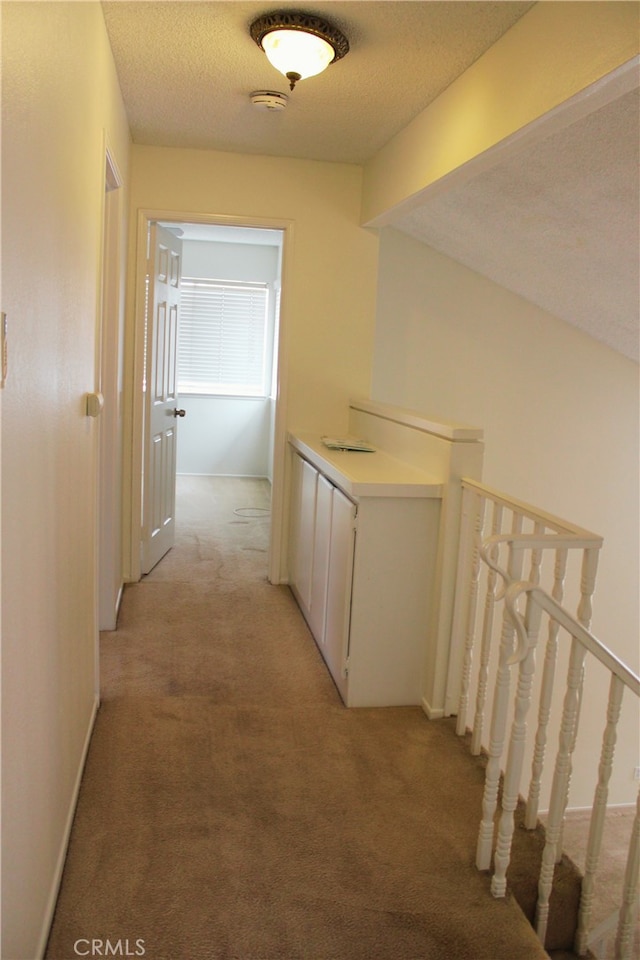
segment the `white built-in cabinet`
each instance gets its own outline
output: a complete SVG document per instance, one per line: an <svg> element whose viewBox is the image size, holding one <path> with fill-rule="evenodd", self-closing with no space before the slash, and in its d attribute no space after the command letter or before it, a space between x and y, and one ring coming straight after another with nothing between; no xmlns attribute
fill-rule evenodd
<svg viewBox="0 0 640 960"><path fill-rule="evenodd" d="M292 451L289 584L346 706L378 706L419 704L435 568L442 484L431 476L378 450L374 453L331 451L316 437L289 436Z"/></svg>

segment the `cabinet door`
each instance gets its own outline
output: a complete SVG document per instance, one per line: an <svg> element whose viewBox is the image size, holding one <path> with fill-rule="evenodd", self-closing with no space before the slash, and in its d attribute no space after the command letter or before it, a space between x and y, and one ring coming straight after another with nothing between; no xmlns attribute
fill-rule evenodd
<svg viewBox="0 0 640 960"><path fill-rule="evenodd" d="M288 554L288 583L297 595L298 591L298 566L301 514L302 480L302 459L295 454L292 458L292 468L290 498L289 539Z"/></svg>
<svg viewBox="0 0 640 960"><path fill-rule="evenodd" d="M294 514L292 518L293 527L291 584L304 608L305 614L309 614L311 599L311 586L315 521L315 510L318 473L305 459L295 456L293 467L293 494Z"/></svg>
<svg viewBox="0 0 640 960"><path fill-rule="evenodd" d="M323 650L325 637L325 622L329 565L329 556L331 537L331 516L334 487L321 473L317 478L315 524L311 586L310 614L309 625L318 644Z"/></svg>
<svg viewBox="0 0 640 960"><path fill-rule="evenodd" d="M331 507L331 536L329 554L324 654L328 667L343 698L346 702L347 679L343 672L348 653L349 631L351 605L351 589L353 570L356 506L339 490L333 487Z"/></svg>

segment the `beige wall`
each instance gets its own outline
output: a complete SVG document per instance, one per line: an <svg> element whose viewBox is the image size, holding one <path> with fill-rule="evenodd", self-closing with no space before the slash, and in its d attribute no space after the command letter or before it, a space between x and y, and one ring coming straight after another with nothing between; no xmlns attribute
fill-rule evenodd
<svg viewBox="0 0 640 960"><path fill-rule="evenodd" d="M51 916L84 749L96 701L96 510L97 422L84 416L83 395L95 389L97 316L104 188L104 130L122 174L127 175L128 131L99 3L3 3L2 8L3 135L2 140L2 307L9 321L9 375L3 397L2 470L2 833L2 957L32 960L41 954Z"/></svg>
<svg viewBox="0 0 640 960"><path fill-rule="evenodd" d="M613 651L637 671L638 661L638 365L531 304L428 247L388 227L381 232L379 281L372 395L375 400L412 408L425 414L481 426L485 432L484 482L604 536L594 608L593 630ZM612 802L634 801L633 767L637 762L638 738L637 718L628 714L627 732L618 747L620 763L612 788ZM591 804L594 782L574 788L572 805ZM603 715L599 712L591 740L584 745L585 757L594 754L593 744L601 741ZM588 703L582 714L588 725L596 716Z"/></svg>
<svg viewBox="0 0 640 960"><path fill-rule="evenodd" d="M286 429L306 429L321 432L342 432L347 428L348 398L369 393L374 318L378 237L359 226L362 174L360 166L196 150L134 146L132 152L131 223L135 225L139 210L150 210L188 220L189 215L246 219L249 223L290 227L284 243L281 321L282 392L280 398ZM135 289L131 285L128 296L129 354L127 369L131 379L134 361L130 338L133 334ZM286 487L285 462L274 463L274 519L280 490ZM283 550L278 577L286 576L286 513L283 518ZM132 235L129 268L132 277L135 270L135 239ZM282 444L274 456L284 460ZM136 529L134 502L132 529Z"/></svg>
<svg viewBox="0 0 640 960"><path fill-rule="evenodd" d="M359 166L208 151L134 146L132 156L131 207L133 224L136 210L143 208L216 216L288 221L293 223L293 242L285 250L282 307L287 356L288 427L336 431L346 427L347 399L354 393L368 392L375 303L376 237L359 226L362 171Z"/></svg>

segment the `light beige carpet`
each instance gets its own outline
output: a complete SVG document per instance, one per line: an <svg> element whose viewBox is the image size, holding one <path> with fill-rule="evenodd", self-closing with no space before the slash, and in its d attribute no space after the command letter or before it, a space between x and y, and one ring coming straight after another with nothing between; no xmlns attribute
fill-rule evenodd
<svg viewBox="0 0 640 960"><path fill-rule="evenodd" d="M446 721L428 722L418 707L345 710L288 589L266 582L267 514L247 508L268 506L267 487L261 482L197 481L182 478L177 545L148 578L126 589L118 630L102 637L103 699L91 743L57 909L46 956L51 960L71 960L79 938L144 945L146 960L511 960L532 960L546 956L514 898L492 900L488 880L473 864L483 773Z"/></svg>

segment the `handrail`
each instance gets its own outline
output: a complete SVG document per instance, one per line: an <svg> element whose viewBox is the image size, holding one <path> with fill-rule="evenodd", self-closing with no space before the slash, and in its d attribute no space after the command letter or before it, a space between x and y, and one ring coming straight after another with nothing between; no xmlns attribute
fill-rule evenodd
<svg viewBox="0 0 640 960"><path fill-rule="evenodd" d="M502 578L506 589L510 581L508 571L498 565L494 558L494 547L505 544L512 550L516 548L538 551L550 548L555 550L568 549L589 549L593 547L593 540L575 533L563 536L559 534L501 534L499 535L492 535L482 540L479 549L480 556L489 568ZM504 593L495 593L495 599L500 600L504 598Z"/></svg>
<svg viewBox="0 0 640 960"><path fill-rule="evenodd" d="M517 546L531 551L530 581L538 582L542 551L553 549L556 554L556 574L553 594L562 600L567 559L560 551L581 549L590 552L592 569L584 574L593 581L591 594L595 585L596 557L604 538L579 526L472 479L464 478L462 482L462 519L460 533L445 713L456 713L458 717L457 733L462 736L465 732L471 664L474 652L476 616L481 549L485 549L485 560L490 559L491 549L506 543L511 554ZM482 642L480 673L484 674L489 655L489 633L493 624L493 607L502 597L495 594L495 580L490 576L487 586ZM590 619L590 598L587 587L582 592L580 619L586 624ZM482 726L484 705L481 701L476 706L476 721ZM482 732L480 728L474 737L473 752L479 753ZM488 505L492 510L492 517L486 521L490 526L487 532L483 532ZM502 530L511 514L511 530ZM515 567L508 579L519 579ZM530 533L524 530L525 522L534 527ZM480 697L484 696L484 683L481 677ZM475 721L471 730L476 731Z"/></svg>
<svg viewBox="0 0 640 960"><path fill-rule="evenodd" d="M589 922L591 917L596 873L600 854L608 794L608 784L612 770L618 723L625 689L640 698L640 678L551 596L534 583L519 581L508 585L505 595L505 608L520 639L517 653L503 659L503 668L518 664L519 676L508 757L504 778L501 816L499 822L492 891L496 897L504 895L514 826L513 812L517 803L526 729L526 716L530 703L530 692L540 620L543 611L571 637L571 648L558 750L554 772L545 842L539 879L536 913L536 927L539 938L544 946L547 929L555 863L558 859L567 796L571 757L575 743L582 674L586 655L591 654L611 675L610 690L587 847L586 866L575 943L576 953L584 954L590 942ZM640 866L640 798L639 794L627 862L617 928L615 958L631 958L633 946L634 909L637 898ZM517 604L523 596L527 597L524 615L519 610ZM592 933L598 937L602 936L602 925Z"/></svg>
<svg viewBox="0 0 640 960"><path fill-rule="evenodd" d="M513 509L530 519L543 522L545 526L559 533L568 533L586 538L591 542L602 544L603 538L599 535L594 533L571 522L558 517L541 509L488 486L479 481L464 477L461 482L464 489L472 490L484 497L509 509Z"/></svg>
<svg viewBox="0 0 640 960"><path fill-rule="evenodd" d="M487 551L490 546L494 544L518 545L530 549L544 549L550 547L555 549L564 547L569 548L577 547L583 549L594 547L594 539L586 535L576 534L525 534L521 533L516 535L510 533L490 536L482 540L482 550Z"/></svg>
<svg viewBox="0 0 640 960"><path fill-rule="evenodd" d="M510 584L505 595L506 606L516 625L516 629L521 635L526 636L525 622L516 607L517 599L524 594L530 595L546 612L591 653L612 673L616 675L633 693L640 697L640 677L636 674L593 634L585 628L556 601L538 586L525 582Z"/></svg>

